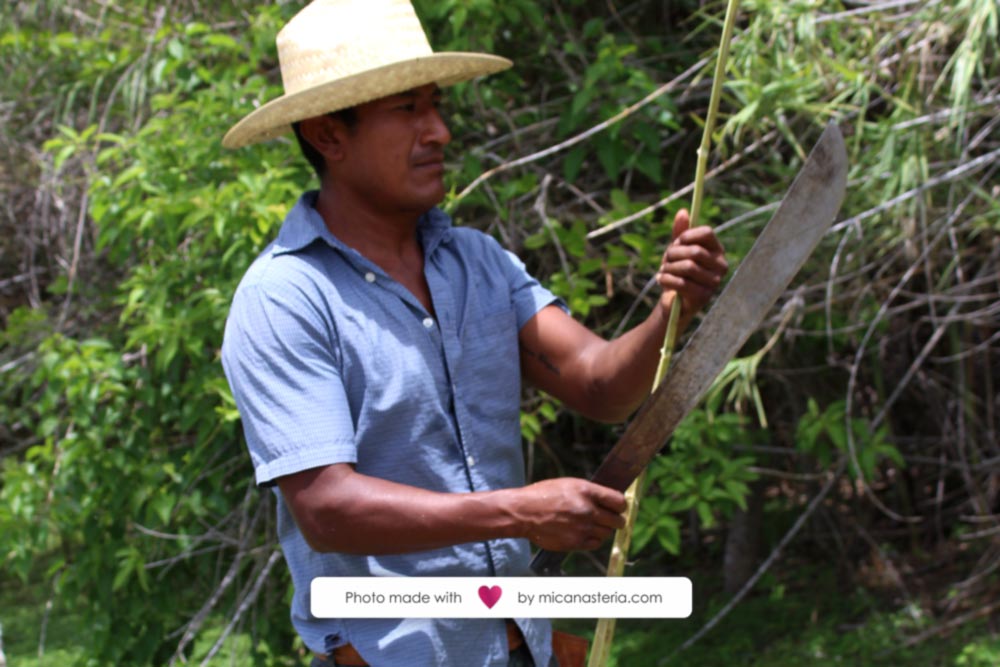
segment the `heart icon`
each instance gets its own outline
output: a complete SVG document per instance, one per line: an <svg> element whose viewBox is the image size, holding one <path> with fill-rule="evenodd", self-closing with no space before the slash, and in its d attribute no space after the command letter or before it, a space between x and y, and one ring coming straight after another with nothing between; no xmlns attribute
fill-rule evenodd
<svg viewBox="0 0 1000 667"><path fill-rule="evenodd" d="M500 586L496 585L490 587L484 586L479 587L478 592L479 596L482 601L488 608L492 609L499 600L502 594L502 590Z"/></svg>

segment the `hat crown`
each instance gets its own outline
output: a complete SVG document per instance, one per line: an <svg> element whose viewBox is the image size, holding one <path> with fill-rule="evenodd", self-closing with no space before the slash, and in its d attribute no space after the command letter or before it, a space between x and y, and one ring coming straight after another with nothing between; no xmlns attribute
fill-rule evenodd
<svg viewBox="0 0 1000 667"><path fill-rule="evenodd" d="M284 90L284 94L249 113L226 133L222 145L233 148L274 138L290 130L292 123L364 103L432 83L443 87L506 69L513 64L505 58L481 53L433 52L410 0L314 0L291 19L279 33L276 41Z"/></svg>
<svg viewBox="0 0 1000 667"><path fill-rule="evenodd" d="M380 66L432 55L432 50L410 0L316 0L295 15L278 34L276 41L283 85L286 94L292 94L327 82L345 78Z"/></svg>

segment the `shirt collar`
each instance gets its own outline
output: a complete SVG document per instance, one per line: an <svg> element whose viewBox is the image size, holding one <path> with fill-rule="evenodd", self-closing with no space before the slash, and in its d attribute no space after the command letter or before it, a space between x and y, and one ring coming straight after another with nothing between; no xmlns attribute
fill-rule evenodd
<svg viewBox="0 0 1000 667"><path fill-rule="evenodd" d="M274 255L297 252L305 248L320 238L334 248L352 254L356 253L330 232L322 218L314 207L319 192L314 190L304 193L286 217L278 234L273 251ZM419 217L418 224L418 235L423 246L425 258L429 258L436 248L442 243L450 240L451 218L436 206Z"/></svg>

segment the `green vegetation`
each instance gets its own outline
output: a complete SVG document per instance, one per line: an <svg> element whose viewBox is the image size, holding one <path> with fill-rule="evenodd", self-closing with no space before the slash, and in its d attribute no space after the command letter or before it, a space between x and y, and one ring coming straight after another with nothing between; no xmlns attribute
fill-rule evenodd
<svg viewBox="0 0 1000 667"><path fill-rule="evenodd" d="M771 316L653 466L633 550L638 564L625 574L690 574L702 582L701 610L688 622L621 623L614 650L620 664L653 664L697 634L741 589L745 599L669 664L891 664L979 666L997 663L1000 648L987 620L998 609L998 381L1000 377L1000 119L1000 11L995 0L875 2L744 0L733 44L702 219L715 227L737 265L826 122L838 122L848 137L852 168L843 216ZM290 139L228 153L218 145L225 130L255 104L280 94L273 36L299 5L242 1L209 5L191 0L157 4L50 0L0 5L0 510L0 615L9 656L37 655L41 628L46 627L45 655L34 664L151 665L236 655L239 664L286 665L298 649L286 616L289 581L277 554L272 495L255 490L234 406L217 359L229 299L245 267L275 233L285 212L313 177ZM515 59L516 69L450 91L449 208L459 222L498 236L591 327L608 337L645 315L654 296L646 289L692 177L723 3L571 0L420 0L415 3L437 49L492 51ZM589 475L617 435L616 429L582 422L544 395L527 393L521 419L532 476ZM580 574L597 574L600 555L570 562Z"/></svg>

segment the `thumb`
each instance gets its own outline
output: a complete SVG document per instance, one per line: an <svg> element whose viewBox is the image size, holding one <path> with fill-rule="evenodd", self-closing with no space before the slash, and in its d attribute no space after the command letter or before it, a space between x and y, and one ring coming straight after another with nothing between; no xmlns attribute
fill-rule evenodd
<svg viewBox="0 0 1000 667"><path fill-rule="evenodd" d="M678 239L683 233L689 229L690 225L690 217L687 209L682 208L676 213L674 220L671 240L674 241Z"/></svg>

